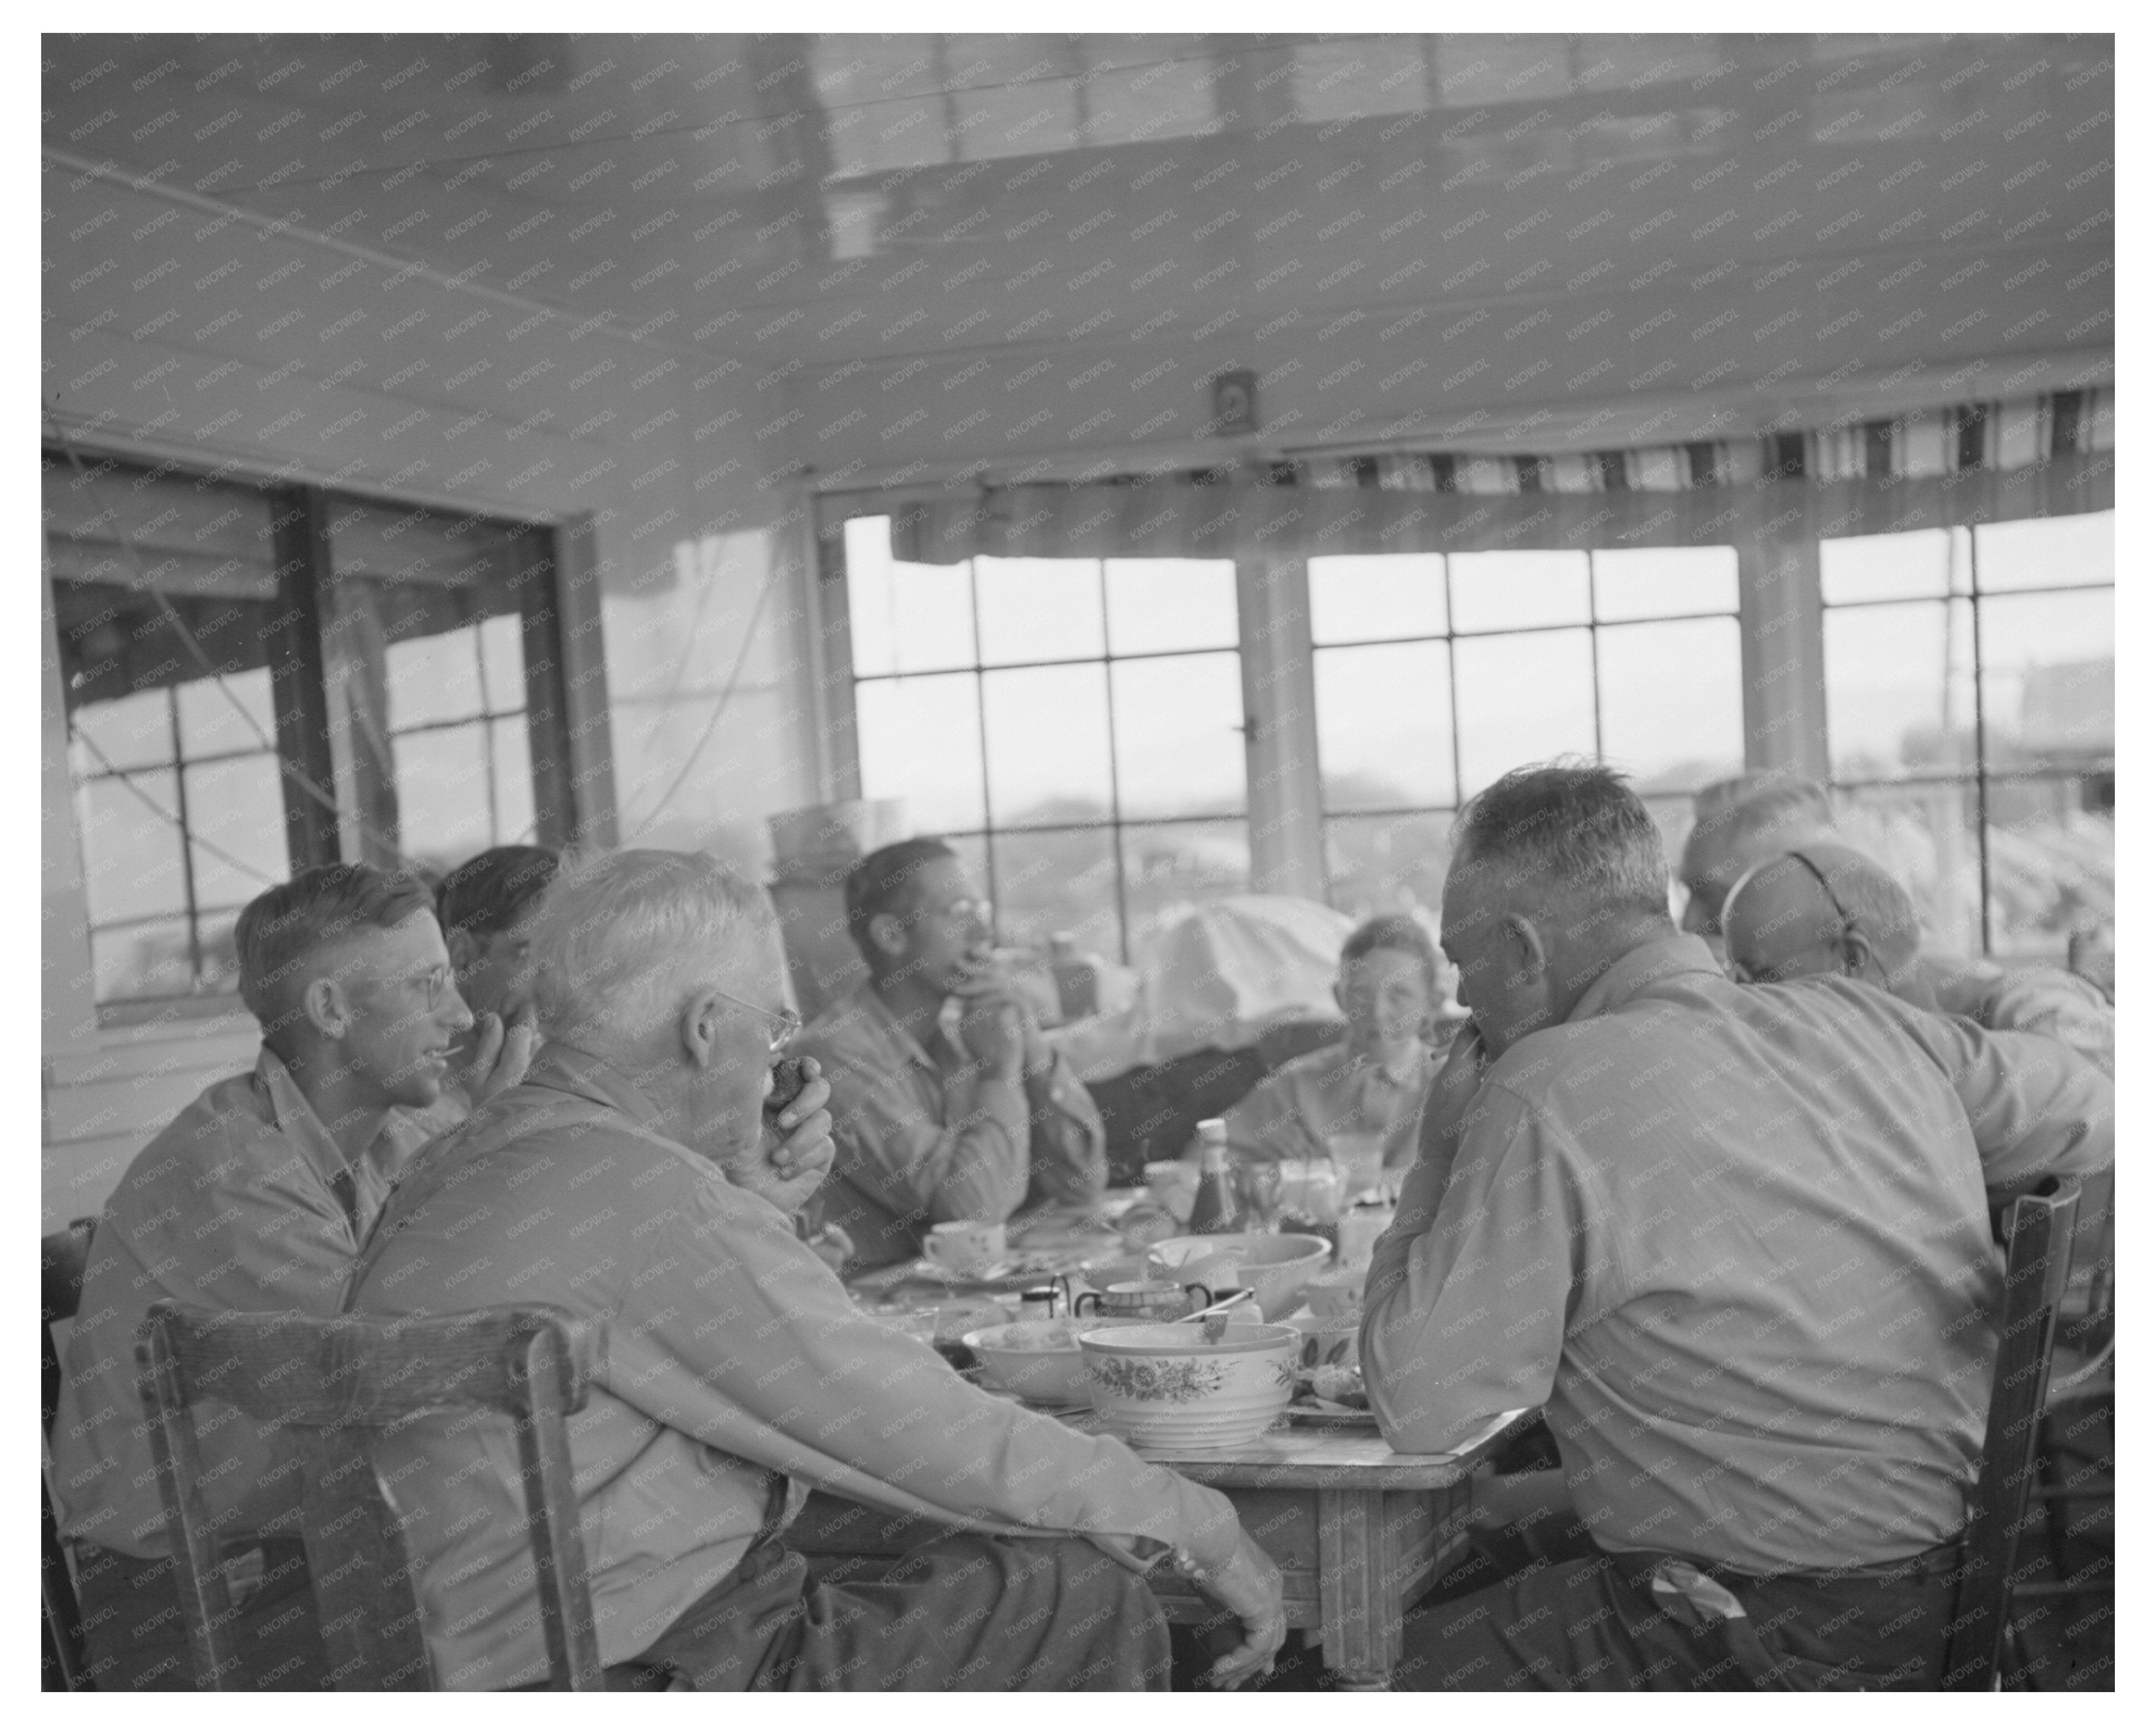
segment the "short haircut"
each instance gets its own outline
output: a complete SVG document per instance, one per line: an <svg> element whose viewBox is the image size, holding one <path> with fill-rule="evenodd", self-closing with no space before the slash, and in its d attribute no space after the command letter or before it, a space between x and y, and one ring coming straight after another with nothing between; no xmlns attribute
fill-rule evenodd
<svg viewBox="0 0 2156 1725"><path fill-rule="evenodd" d="M1809 866L1825 882L1828 892L1855 930L1865 935L1890 977L1901 970L1917 954L1922 934L1917 907L1910 895L1876 860L1847 846L1825 842L1794 846L1787 855Z"/></svg>
<svg viewBox="0 0 2156 1725"><path fill-rule="evenodd" d="M1729 842L1748 850L1758 840L1774 837L1794 842L1832 832L1835 819L1827 788L1817 781L1799 776L1762 772L1748 773L1708 785L1694 798L1695 834L1722 833Z"/></svg>
<svg viewBox="0 0 2156 1725"><path fill-rule="evenodd" d="M298 1007L296 986L307 981L308 961L324 950L367 929L394 927L418 912L433 913L434 901L424 884L410 875L357 864L335 864L305 869L251 900L239 914L234 930L240 996L273 1045L289 1025Z"/></svg>
<svg viewBox="0 0 2156 1725"><path fill-rule="evenodd" d="M1480 793L1460 810L1453 835L1455 864L1511 865L1535 873L1564 896L1601 911L1630 911L1664 922L1669 920L1667 868L1659 829L1645 805L1616 771L1598 764L1560 762L1515 768Z"/></svg>
<svg viewBox="0 0 2156 1725"><path fill-rule="evenodd" d="M1370 918L1352 932L1343 943L1340 956L1341 967L1378 950L1397 952L1418 960L1422 968L1433 997L1440 992L1440 968L1436 952L1426 931L1414 917L1403 913L1389 913Z"/></svg>
<svg viewBox="0 0 2156 1725"><path fill-rule="evenodd" d="M844 882L844 902L849 932L865 957L876 957L867 929L875 916L889 913L903 918L913 907L915 884L920 873L932 863L943 860L956 860L956 853L940 839L916 837L883 846L864 857L850 870Z"/></svg>
<svg viewBox="0 0 2156 1725"><path fill-rule="evenodd" d="M532 924L536 1013L547 1034L599 1050L638 1045L708 982L713 949L760 927L775 925L762 891L707 855L658 850L632 850L566 858Z"/></svg>
<svg viewBox="0 0 2156 1725"><path fill-rule="evenodd" d="M435 889L435 907L444 933L459 929L478 938L490 937L511 925L536 900L561 870L561 853L548 847L505 845L483 851L453 870Z"/></svg>

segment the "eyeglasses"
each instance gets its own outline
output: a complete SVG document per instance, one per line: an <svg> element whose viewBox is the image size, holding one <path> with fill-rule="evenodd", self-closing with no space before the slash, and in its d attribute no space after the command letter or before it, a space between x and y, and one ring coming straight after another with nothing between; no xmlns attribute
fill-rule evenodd
<svg viewBox="0 0 2156 1725"><path fill-rule="evenodd" d="M453 973L448 965L438 964L424 972L388 980L399 986L418 988L424 994L426 1009L432 1011L439 1006L453 982Z"/></svg>
<svg viewBox="0 0 2156 1725"><path fill-rule="evenodd" d="M976 921L983 925L993 923L993 904L988 898L977 896L963 896L941 906L932 907L931 913L960 921Z"/></svg>
<svg viewBox="0 0 2156 1725"><path fill-rule="evenodd" d="M803 1022L798 1014L788 1007L775 1010L764 1007L712 984L707 984L711 992L731 1002L745 1007L772 1022L773 1029L768 1032L770 1052L775 1055L782 1052L801 1027Z"/></svg>

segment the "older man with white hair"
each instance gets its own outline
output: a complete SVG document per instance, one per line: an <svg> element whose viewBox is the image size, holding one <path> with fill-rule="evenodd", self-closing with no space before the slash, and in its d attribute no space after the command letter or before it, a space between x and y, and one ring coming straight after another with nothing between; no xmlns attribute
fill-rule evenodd
<svg viewBox="0 0 2156 1725"><path fill-rule="evenodd" d="M1412 1618L1401 1679L1433 1688L1931 1686L1940 1681L1966 1497L1981 1455L2001 1273L1988 1224L1987 1191L2109 1163L2112 1086L2092 1066L2040 1038L1987 1034L1840 978L1743 988L1725 978L1704 942L1671 926L1658 830L1641 802L1606 768L1561 766L1510 773L1461 812L1443 901L1443 939L1474 1021L1426 1113L1424 1148L1369 1274L1360 1353L1372 1405L1395 1449L1439 1453L1503 1409L1544 1404L1576 1511L1600 1550Z"/></svg>
<svg viewBox="0 0 2156 1725"><path fill-rule="evenodd" d="M351 1309L386 1317L535 1300L563 1307L605 1337L589 1404L570 1424L601 1652L620 1686L814 1690L1165 1687L1166 1626L1139 1571L1167 1554L1245 1624L1244 1641L1210 1671L1225 1686L1268 1667L1285 1635L1280 1577L1219 1495L963 1382L927 1345L859 1312L830 1271L796 1238L792 1218L829 1167L829 1147L782 1165L763 1152L757 1119L772 1057L795 1025L782 1006L777 925L760 893L706 857L632 850L569 868L550 889L532 934L544 1048L526 1078L420 1159L401 1183L356 1273ZM438 1681L453 1689L508 1688L543 1677L547 1657L522 1532L516 1450L501 1432L446 1418L415 1425L384 1463L414 1512L408 1527ZM780 1537L811 1485L967 1531L920 1546L881 1584L814 1584Z"/></svg>

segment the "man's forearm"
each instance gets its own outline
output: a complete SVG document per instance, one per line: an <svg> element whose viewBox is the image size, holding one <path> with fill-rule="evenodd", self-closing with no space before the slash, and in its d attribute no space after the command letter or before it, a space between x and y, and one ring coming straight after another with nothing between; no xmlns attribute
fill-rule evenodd
<svg viewBox="0 0 2156 1725"><path fill-rule="evenodd" d="M1029 1073L1024 1082L1031 1133L1029 1156L1033 1188L1049 1200L1089 1201L1105 1189L1107 1176L1104 1130L1091 1101L1059 1056L1037 1074Z"/></svg>
<svg viewBox="0 0 2156 1725"><path fill-rule="evenodd" d="M957 1131L951 1153L940 1171L929 1205L937 1219L1002 1220L1018 1209L1024 1201L1029 1174L1030 1123L1024 1083L1015 1061L1007 1065L983 1066L975 1076L971 1118Z"/></svg>

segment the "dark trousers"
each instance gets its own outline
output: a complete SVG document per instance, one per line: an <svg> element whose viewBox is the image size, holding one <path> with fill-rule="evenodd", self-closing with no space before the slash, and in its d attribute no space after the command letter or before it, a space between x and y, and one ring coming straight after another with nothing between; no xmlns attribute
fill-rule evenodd
<svg viewBox="0 0 2156 1725"><path fill-rule="evenodd" d="M1166 1690L1171 1658L1166 1623L1146 1583L1081 1538L1004 1539L957 1533L914 1548L875 1581L810 1583L803 1558L774 1543L754 1549L730 1578L690 1606L633 1664L608 1668L609 1688L856 1692Z"/></svg>
<svg viewBox="0 0 2156 1725"><path fill-rule="evenodd" d="M112 1692L194 1689L195 1672L171 1558L141 1559L85 1542L74 1546L89 1673L97 1691ZM303 1544L297 1538L263 1541L260 1579L240 1600L233 1630L239 1667L221 1686L238 1691L315 1691L330 1686Z"/></svg>
<svg viewBox="0 0 2156 1725"><path fill-rule="evenodd" d="M1657 1555L1609 1553L1541 1567L1503 1584L1417 1610L1408 1617L1394 1688L1441 1690L1830 1690L1937 1688L1942 1678L1954 1599L1957 1547L1944 1547L1905 1563L1827 1574L1749 1578L1699 1564L1743 1604L1744 1615L1725 1619L1652 1587Z"/></svg>

